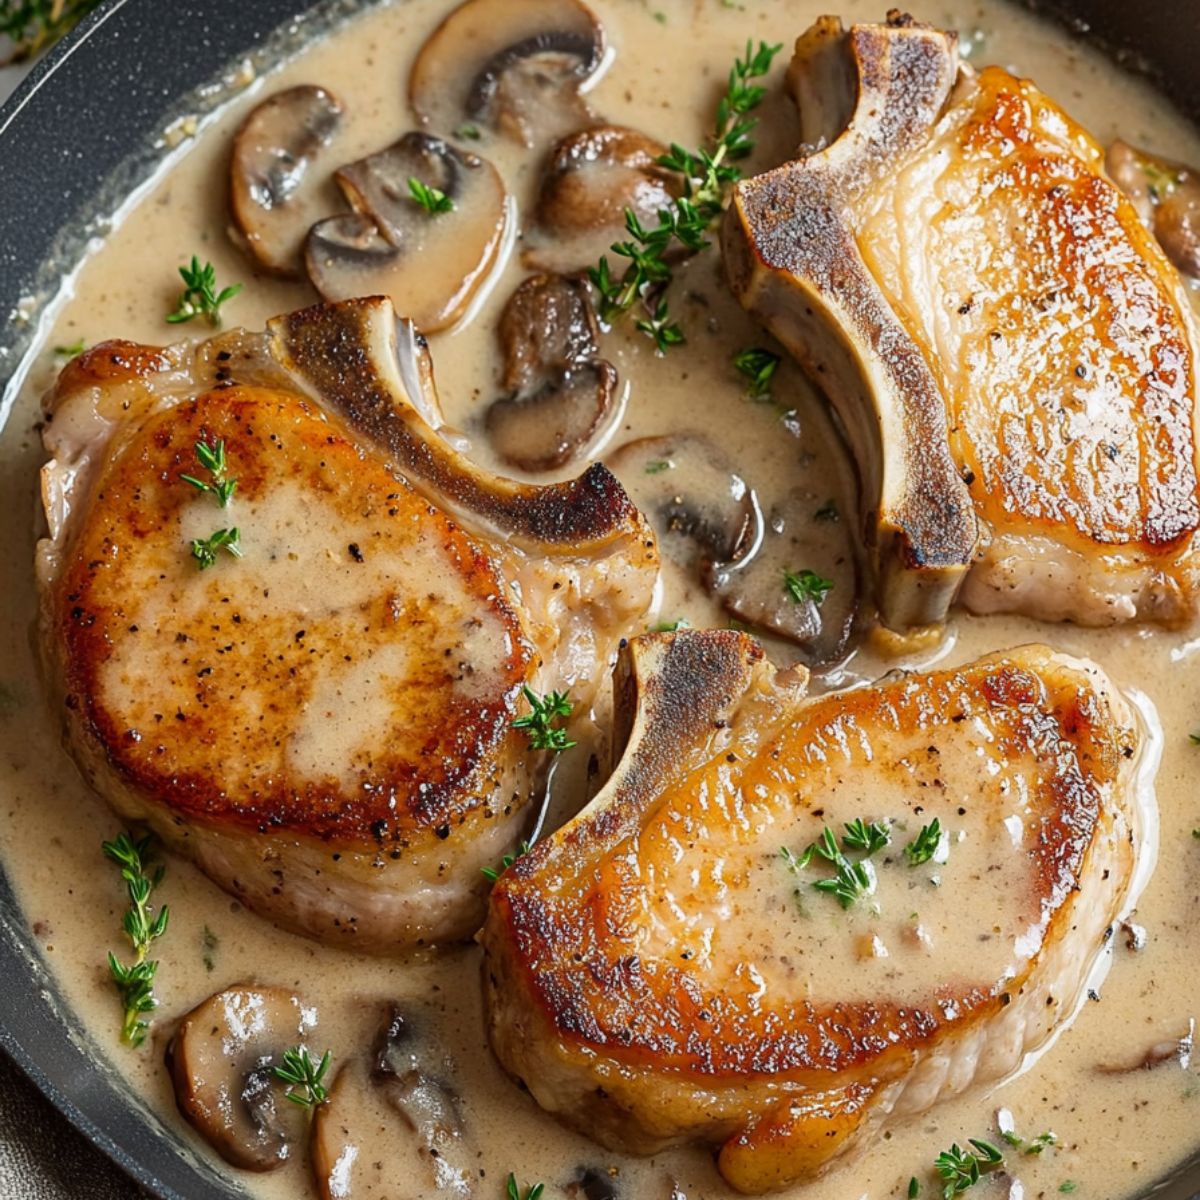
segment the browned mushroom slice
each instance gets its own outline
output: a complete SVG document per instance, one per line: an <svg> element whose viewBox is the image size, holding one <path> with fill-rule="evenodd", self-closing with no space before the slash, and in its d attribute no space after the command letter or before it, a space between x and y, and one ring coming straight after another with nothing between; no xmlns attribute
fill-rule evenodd
<svg viewBox="0 0 1200 1200"><path fill-rule="evenodd" d="M266 99L249 113L236 135L231 162L230 191L232 215L249 251L262 266L277 274L297 278L303 276L303 239L315 220L337 206L327 179L314 166L337 136L343 111L337 99L322 87L307 85L287 89Z"/></svg>
<svg viewBox="0 0 1200 1200"><path fill-rule="evenodd" d="M386 1195L393 1200L424 1200L426 1196L471 1197L471 1168L474 1158L455 1095L426 1068L426 1048L416 1043L404 1019L393 1010L375 1052L370 1070L360 1061L350 1062L339 1072L327 1104L316 1111L311 1147L314 1173L322 1200L358 1200Z"/></svg>
<svg viewBox="0 0 1200 1200"><path fill-rule="evenodd" d="M797 487L763 516L755 493L723 453L706 435L694 432L635 440L621 447L608 461L633 499L655 526L662 548L675 562L695 572L731 615L748 624L767 629L800 645L809 665L827 664L842 656L854 626L858 598L856 558L835 506Z"/></svg>
<svg viewBox="0 0 1200 1200"><path fill-rule="evenodd" d="M409 78L409 100L421 122L446 135L469 123L502 132L527 146L545 145L593 119L579 91L603 63L605 45L603 29L591 10L578 0L468 0L449 15L422 47Z"/></svg>
<svg viewBox="0 0 1200 1200"><path fill-rule="evenodd" d="M1195 170L1185 165L1156 157L1118 140L1109 148L1106 163L1109 174L1134 203L1143 219L1155 235L1167 257L1182 273L1194 279L1200 279L1200 181Z"/></svg>
<svg viewBox="0 0 1200 1200"><path fill-rule="evenodd" d="M297 996L286 989L239 986L214 994L183 1018L167 1053L178 1107L185 1117L227 1162L250 1171L272 1171L291 1157L294 1133L283 1113L295 1107L282 1101L282 1091L274 1085L271 1070L286 1049L305 1042L316 1022L316 1010L304 1006Z"/></svg>
<svg viewBox="0 0 1200 1200"><path fill-rule="evenodd" d="M706 580L716 563L731 563L754 551L762 533L757 500L749 487L718 447L706 436L697 432L638 439L621 446L607 461L635 502L653 523L663 551L682 567L695 567Z"/></svg>
<svg viewBox="0 0 1200 1200"><path fill-rule="evenodd" d="M843 657L855 628L859 596L859 565L846 527L837 508L803 488L795 488L770 509L763 524L763 535L754 555L737 562L715 564L709 579L713 592L721 598L727 611L740 621L774 633L798 644L809 667L827 665Z"/></svg>
<svg viewBox="0 0 1200 1200"><path fill-rule="evenodd" d="M677 176L658 165L658 157L666 153L666 147L635 130L617 126L604 126L575 132L557 145L540 191L530 245L523 254L525 262L539 269L570 272L595 263L613 242L625 236L625 210L632 210L643 224L656 225L659 212L670 207L675 199Z"/></svg>
<svg viewBox="0 0 1200 1200"><path fill-rule="evenodd" d="M413 131L387 149L342 168L335 176L354 212L322 221L311 229L304 249L309 276L324 298L337 300L384 294L425 333L440 330L456 322L499 263L510 213L503 182L493 166L481 158L456 150L441 139ZM430 213L411 195L410 178L443 192L454 207L448 211Z"/></svg>
<svg viewBox="0 0 1200 1200"><path fill-rule="evenodd" d="M509 394L491 404L484 421L495 451L502 460L524 470L534 472L553 470L582 455L608 425L616 409L617 372L609 363L598 358L596 320L582 279L542 274L525 281L511 297L497 327L506 362L501 384Z"/></svg>

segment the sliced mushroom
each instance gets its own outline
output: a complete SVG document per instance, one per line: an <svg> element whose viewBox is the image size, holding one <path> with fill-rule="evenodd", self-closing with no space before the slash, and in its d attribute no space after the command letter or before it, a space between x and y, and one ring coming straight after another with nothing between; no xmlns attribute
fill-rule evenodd
<svg viewBox="0 0 1200 1200"><path fill-rule="evenodd" d="M595 263L617 239L625 238L625 211L630 209L644 225L655 226L659 213L672 205L678 190L678 176L658 165L658 159L668 148L637 131L619 126L603 126L576 132L560 142L555 149L539 194L529 246L523 254L524 261L539 269L570 273Z"/></svg>
<svg viewBox="0 0 1200 1200"><path fill-rule="evenodd" d="M1195 170L1185 165L1156 157L1117 140L1109 149L1106 163L1109 174L1129 197L1173 264L1184 274L1200 280L1200 178Z"/></svg>
<svg viewBox="0 0 1200 1200"><path fill-rule="evenodd" d="M639 507L652 519L663 550L684 567L693 569L730 614L744 623L769 630L798 644L808 665L828 664L842 656L855 626L858 603L858 565L845 527L826 498L814 497L799 487L788 494L763 517L756 494L723 453L704 434L691 432L628 442L608 462ZM787 571L804 581L807 570L833 585L828 590L786 586Z"/></svg>
<svg viewBox="0 0 1200 1200"><path fill-rule="evenodd" d="M459 319L486 279L499 265L510 213L503 183L493 165L425 133L411 132L385 150L341 168L335 177L354 212L325 220L312 227L305 246L306 265L312 282L326 299L339 300L371 295L388 295L399 312L427 333L443 329ZM412 197L410 178L443 192L454 205L450 212L430 213Z"/></svg>
<svg viewBox="0 0 1200 1200"><path fill-rule="evenodd" d="M246 246L257 261L269 271L291 278L303 277L303 245L309 229L316 220L336 207L335 195L324 173L316 168L335 139L341 125L342 107L333 95L319 86L305 85L284 90L266 99L248 114L234 140L230 178L231 210Z"/></svg>
<svg viewBox="0 0 1200 1200"><path fill-rule="evenodd" d="M705 434L690 432L640 439L624 444L607 461L640 509L649 517L659 536L661 550L682 566L697 569L706 580L718 564L736 562L754 551L761 534L757 499L748 485L717 446Z"/></svg>
<svg viewBox="0 0 1200 1200"><path fill-rule="evenodd" d="M286 989L239 986L214 994L182 1019L167 1054L179 1110L225 1160L246 1170L269 1171L280 1167L291 1157L295 1135L294 1106L284 1102L270 1072L287 1048L305 1043L317 1020L315 1010L304 1006L299 997Z"/></svg>
<svg viewBox="0 0 1200 1200"><path fill-rule="evenodd" d="M468 0L449 15L422 47L409 78L409 98L416 115L424 124L446 135L467 124L499 131L529 147L551 144L565 133L591 122L592 116L579 92L603 62L605 47L604 31L592 11L579 0Z"/></svg>
<svg viewBox="0 0 1200 1200"><path fill-rule="evenodd" d="M456 1096L429 1069L427 1047L415 1037L400 1011L392 1009L369 1066L359 1061L350 1062L339 1072L327 1104L318 1109L313 1123L312 1160L319 1191L324 1200L352 1200L386 1194L394 1200L422 1200L426 1196L470 1197L474 1151L467 1139Z"/></svg>
<svg viewBox="0 0 1200 1200"><path fill-rule="evenodd" d="M503 461L529 472L551 471L580 456L607 426L614 413L618 378L614 367L597 356L598 328L583 280L554 275L538 275L527 280L513 293L500 319L497 330L506 361L501 384L509 394L491 404L484 421L495 452Z"/></svg>

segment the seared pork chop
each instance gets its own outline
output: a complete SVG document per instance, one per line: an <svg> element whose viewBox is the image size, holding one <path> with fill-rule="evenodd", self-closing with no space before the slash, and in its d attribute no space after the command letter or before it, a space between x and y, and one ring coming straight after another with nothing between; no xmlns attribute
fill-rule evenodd
<svg viewBox="0 0 1200 1200"><path fill-rule="evenodd" d="M1197 334L1183 284L1131 204L1105 175L1102 147L1035 86L993 66L977 74L957 61L955 37L896 16L885 25L842 25L825 17L798 40L789 78L800 108L805 157L738 185L723 236L731 285L742 301L807 367L839 412L860 466L866 533L876 550L880 613L892 627L941 621L955 596L975 612L1011 612L1097 625L1137 619L1180 624L1195 613L1200 573L1193 547L1200 516L1195 427Z"/></svg>
<svg viewBox="0 0 1200 1200"><path fill-rule="evenodd" d="M438 429L441 419L424 342L382 299L314 307L273 321L269 335L238 333L161 349L110 341L68 365L50 399L44 491L50 536L39 545L45 659L65 716L69 746L89 780L125 818L146 823L249 906L298 931L378 950L472 935L482 920L487 882L480 870L515 847L531 818L545 770L513 719L526 709L522 687L568 689L586 712L594 680L650 600L658 566L653 536L608 470L597 465L575 482L540 487L492 477L472 465ZM227 507L182 477L210 483L195 450L219 442L236 489ZM221 528L238 530L240 558L218 545L205 568L189 548Z"/></svg>
<svg viewBox="0 0 1200 1200"><path fill-rule="evenodd" d="M608 1146L649 1153L683 1139L716 1144L720 1172L739 1191L760 1192L812 1177L892 1123L968 1088L1007 1076L1072 1015L1130 892L1149 795L1142 724L1098 667L1033 645L952 670L890 676L875 686L803 700L803 681L774 673L755 642L731 631L705 631L635 638L619 666L617 692L625 749L609 784L576 818L515 863L494 888L483 936L489 1031L498 1058L544 1108Z"/></svg>

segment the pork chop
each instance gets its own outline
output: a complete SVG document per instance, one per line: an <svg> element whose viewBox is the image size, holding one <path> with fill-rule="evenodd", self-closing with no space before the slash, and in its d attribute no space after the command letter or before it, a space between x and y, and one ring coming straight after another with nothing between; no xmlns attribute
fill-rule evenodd
<svg viewBox="0 0 1200 1200"><path fill-rule="evenodd" d="M798 40L788 79L799 104L806 153L798 160L738 185L722 235L731 285L742 301L804 364L837 407L860 467L865 532L875 551L880 611L892 628L941 621L955 597L974 612L1013 612L1098 626L1134 619L1180 625L1195 614L1200 578L1194 544L1200 518L1195 427L1197 332L1183 283L1127 199L1105 174L1103 151L1096 141L1036 86L993 66L976 73L958 62L955 36L893 14L886 24L852 26L824 17Z"/></svg>
<svg viewBox="0 0 1200 1200"><path fill-rule="evenodd" d="M586 713L597 677L649 603L658 569L653 536L608 470L596 465L577 481L541 487L488 476L436 429L442 422L425 343L382 299L319 306L275 320L268 335L239 332L161 349L110 341L67 366L49 400L43 487L50 534L38 547L44 657L65 718L68 745L89 781L125 819L144 822L245 903L293 930L378 951L470 936L482 921L487 881L480 871L516 847L540 798L546 758L512 722L528 708L521 689L567 690ZM220 443L224 472L204 468L196 448ZM214 488L222 475L237 484L225 507Z"/></svg>
<svg viewBox="0 0 1200 1200"><path fill-rule="evenodd" d="M804 700L802 681L773 672L756 643L730 631L638 637L620 662L617 691L626 749L608 785L575 819L515 863L494 889L483 936L489 1033L498 1058L546 1110L609 1147L651 1153L672 1142L697 1140L719 1146L718 1169L741 1192L761 1192L813 1177L896 1122L968 1088L1003 1079L1071 1017L1094 970L1105 962L1112 923L1130 901L1135 865L1152 837L1151 750L1137 713L1097 667L1035 645L930 674L894 674L874 686Z"/></svg>

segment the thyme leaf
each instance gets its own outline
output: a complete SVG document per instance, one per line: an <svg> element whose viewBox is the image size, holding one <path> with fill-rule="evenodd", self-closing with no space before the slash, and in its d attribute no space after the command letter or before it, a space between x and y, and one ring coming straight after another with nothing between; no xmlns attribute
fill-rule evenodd
<svg viewBox="0 0 1200 1200"><path fill-rule="evenodd" d="M557 717L570 717L574 707L565 692L552 691L540 698L527 686L523 686L523 693L530 706L531 712L512 720L512 728L528 730L529 747L534 750L550 750L557 754L574 746L576 742L568 739L566 730L554 724Z"/></svg>
<svg viewBox="0 0 1200 1200"><path fill-rule="evenodd" d="M172 324L183 323L202 316L214 327L219 327L221 323L220 308L242 290L242 284L234 284L217 292L215 267L207 261L202 267L197 257L193 254L190 265L178 268L185 286L174 311L166 315L166 321Z"/></svg>

